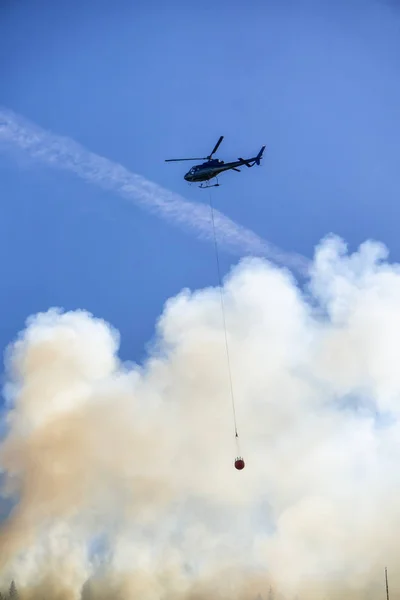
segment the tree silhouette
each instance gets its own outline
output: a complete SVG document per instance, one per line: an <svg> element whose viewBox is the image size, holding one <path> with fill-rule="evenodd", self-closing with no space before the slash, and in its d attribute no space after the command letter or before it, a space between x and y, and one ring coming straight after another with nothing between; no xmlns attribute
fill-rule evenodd
<svg viewBox="0 0 400 600"><path fill-rule="evenodd" d="M14 580L13 580L10 586L9 593L9 599L12 600L18 600L19 598L18 592L15 584Z"/></svg>
<svg viewBox="0 0 400 600"><path fill-rule="evenodd" d="M274 600L274 594L272 586L270 586L269 591L268 599L270 600Z"/></svg>

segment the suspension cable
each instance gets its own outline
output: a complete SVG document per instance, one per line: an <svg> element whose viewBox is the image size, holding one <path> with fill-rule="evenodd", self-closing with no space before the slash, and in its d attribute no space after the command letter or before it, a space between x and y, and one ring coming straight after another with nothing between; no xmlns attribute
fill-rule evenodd
<svg viewBox="0 0 400 600"><path fill-rule="evenodd" d="M237 424L235 405L231 367L226 322L225 313L225 309L223 293L219 254L218 247L215 224L213 204L212 203L211 191L209 188L209 200L211 215L214 242L216 258L217 270L220 294L221 312L222 312L224 331L226 352L229 377L231 398L233 414L235 437L237 442L239 454L240 453Z"/></svg>

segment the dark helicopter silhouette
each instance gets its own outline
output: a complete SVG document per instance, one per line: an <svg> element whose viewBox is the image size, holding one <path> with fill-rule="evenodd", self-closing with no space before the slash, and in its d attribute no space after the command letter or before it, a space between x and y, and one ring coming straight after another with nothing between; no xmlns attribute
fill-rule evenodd
<svg viewBox="0 0 400 600"><path fill-rule="evenodd" d="M245 165L250 168L256 164L259 165L265 148L265 146L262 147L257 156L246 159L240 158L236 161L226 163L218 159L213 159L212 156L216 152L224 137L225 136L221 136L215 146L211 154L206 157L196 158L190 158L168 159L164 162L183 161L188 160L192 161L201 160L207 160L207 162L194 166L184 175L184 179L190 183L197 182L207 182L219 175L221 173L230 170L240 172L239 166ZM207 185L200 184L200 188L219 186L218 179L217 183L211 186L207 183Z"/></svg>

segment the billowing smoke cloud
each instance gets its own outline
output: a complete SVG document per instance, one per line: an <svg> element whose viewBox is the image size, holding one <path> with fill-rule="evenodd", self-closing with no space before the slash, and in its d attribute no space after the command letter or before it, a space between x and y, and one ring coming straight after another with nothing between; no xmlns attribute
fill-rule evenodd
<svg viewBox="0 0 400 600"><path fill-rule="evenodd" d="M384 247L368 242L350 257L340 239L328 238L317 249L307 288L301 291L290 274L261 259L245 259L231 273L224 285L226 315L240 442L247 467L240 473L233 468L236 448L218 289L185 291L168 301L157 325L155 338L144 365L122 364L118 357L119 335L108 324L82 311L67 313L55 310L34 316L6 354L7 433L0 446L3 494L15 504L0 532L0 577L4 587L14 578L25 598L95 599L121 598L198 600L207 597L255 599L260 592L266 599L271 585L274 594L290 598L375 598L384 592L384 566L388 565L392 592L400 591L400 577L395 568L399 557L400 423L400 268L389 264Z"/></svg>

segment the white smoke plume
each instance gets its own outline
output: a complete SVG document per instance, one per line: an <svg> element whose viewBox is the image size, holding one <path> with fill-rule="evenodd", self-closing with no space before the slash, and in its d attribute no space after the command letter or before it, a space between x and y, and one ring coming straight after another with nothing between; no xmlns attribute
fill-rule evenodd
<svg viewBox="0 0 400 600"><path fill-rule="evenodd" d="M317 248L306 290L299 289L291 275L260 258L246 259L234 268L224 284L226 315L240 442L246 466L242 472L234 470L235 448L227 366L218 289L186 291L167 301L144 365L122 364L118 357L119 335L110 325L83 311L65 313L54 309L30 318L25 329L6 352L7 433L0 447L0 464L4 474L2 494L14 499L14 507L0 532L0 578L5 587L14 578L25 599L52 597L63 599L139 598L143 600L199 600L208 597L254 600L260 592L266 600L270 587L277 598L376 598L384 595L384 566L388 566L392 594L400 592L399 558L400 422L400 268L388 263L385 247L368 241L350 256L341 240L330 236Z"/></svg>
<svg viewBox="0 0 400 600"><path fill-rule="evenodd" d="M89 151L71 139L63 136L59 136L47 131L7 108L0 108L0 149L18 148L32 158L49 166L68 171L88 182L99 187L113 192L123 198L135 203L142 208L195 235L202 240L212 241L213 237L209 207L205 203L190 201L130 171L121 165ZM219 244L227 251L236 255L251 254L257 256L264 256L277 263L295 269L302 274L307 272L308 260L302 255L286 252L263 239L252 231L237 224L219 211L214 210L215 226Z"/></svg>

